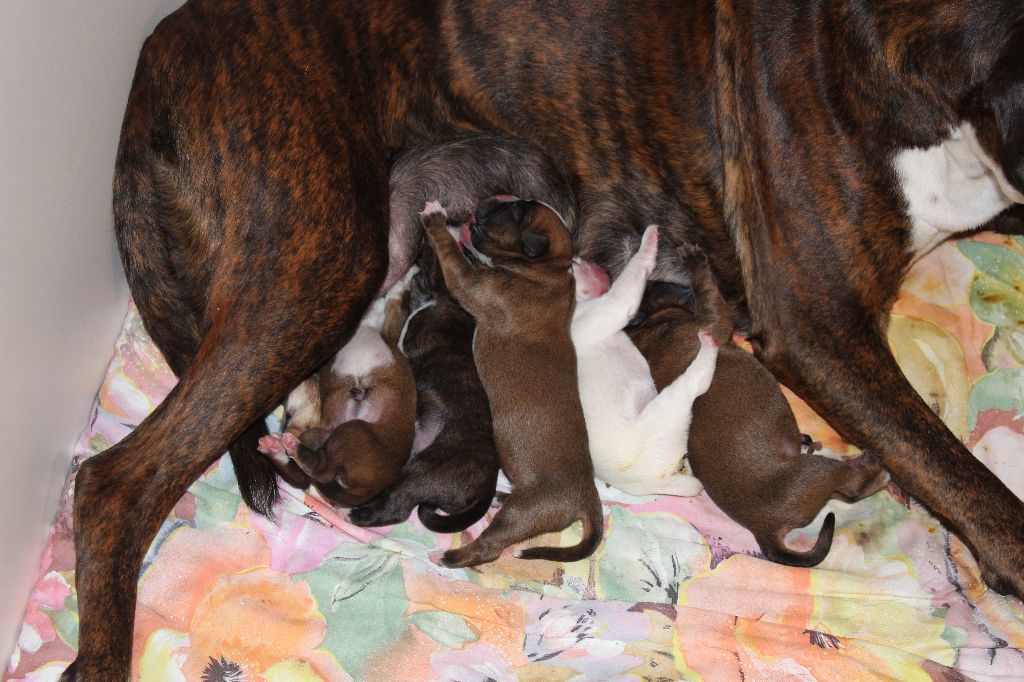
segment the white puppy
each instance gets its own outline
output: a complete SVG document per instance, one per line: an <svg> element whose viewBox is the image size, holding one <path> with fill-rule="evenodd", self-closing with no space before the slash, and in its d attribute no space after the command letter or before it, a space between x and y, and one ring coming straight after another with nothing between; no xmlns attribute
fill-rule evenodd
<svg viewBox="0 0 1024 682"><path fill-rule="evenodd" d="M700 332L700 350L687 370L659 394L645 359L623 330L638 310L646 285L655 265L658 239L657 226L651 225L645 232L639 249L607 292L600 295L608 278L598 266L579 260L574 261L573 270L576 281L577 301L571 332L577 355L580 395L587 426L590 449L597 477L628 493L692 496L702 491L703 485L684 468L693 401L709 389L719 350L709 332Z"/></svg>

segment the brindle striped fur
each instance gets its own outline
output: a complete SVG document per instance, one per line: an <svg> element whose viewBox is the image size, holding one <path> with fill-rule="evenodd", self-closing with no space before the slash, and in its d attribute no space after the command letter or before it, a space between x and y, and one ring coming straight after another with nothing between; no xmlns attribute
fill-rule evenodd
<svg viewBox="0 0 1024 682"><path fill-rule="evenodd" d="M147 326L181 381L162 404L128 439L85 463L78 475L75 511L81 652L65 679L127 679L137 578L143 552L174 503L212 460L230 444L243 460L260 432L255 423L348 338L386 273L389 158L414 145L472 130L512 132L540 145L566 173L579 202L578 250L614 269L623 234L658 221L668 242L693 241L705 251L740 326L750 328L760 359L854 443L877 451L895 477L972 546L993 586L1024 596L1024 505L977 461L913 392L885 345L882 324L909 261L908 231L889 158L896 148L935 143L966 109L995 158L1022 184L1020 135L1023 106L1019 94L1024 45L1012 28L1024 15L1020 0L966 3L953 0L743 0L539 2L495 0L194 0L161 23L142 51L124 122L114 188L115 224L129 282ZM267 510L273 498L266 471L240 469L250 501Z"/></svg>

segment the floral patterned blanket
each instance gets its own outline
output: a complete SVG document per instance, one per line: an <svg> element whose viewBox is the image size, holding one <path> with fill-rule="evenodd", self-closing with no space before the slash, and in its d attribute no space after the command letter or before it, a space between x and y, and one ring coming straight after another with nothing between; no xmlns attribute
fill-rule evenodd
<svg viewBox="0 0 1024 682"><path fill-rule="evenodd" d="M817 569L788 568L761 560L752 536L723 515L705 495L690 499L629 497L602 485L608 532L598 552L589 560L565 565L504 558L479 570L445 570L428 561L430 552L468 541L468 535L434 536L415 521L372 531L349 525L344 515L286 487L278 524L270 523L241 504L229 458L222 458L196 483L167 520L144 561L134 636L134 674L141 680L428 680L701 679L710 680L1024 679L1024 605L987 590L966 547L895 486L857 504L830 503L838 519L832 552ZM1024 487L1024 240L986 235L944 245L914 267L893 313L890 341L909 379L974 453L1022 497ZM53 527L5 680L55 680L76 651L77 624L69 487ZM71 481L78 462L124 437L165 395L175 381L131 308L89 422L74 453ZM824 441L831 457L856 454L804 405L792 397L803 430ZM575 543L572 530L539 541ZM476 536L487 519L468 531Z"/></svg>

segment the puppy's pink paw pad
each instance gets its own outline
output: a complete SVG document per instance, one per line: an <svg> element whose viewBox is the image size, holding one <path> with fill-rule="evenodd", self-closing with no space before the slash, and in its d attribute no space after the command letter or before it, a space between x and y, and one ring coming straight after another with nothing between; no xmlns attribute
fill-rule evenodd
<svg viewBox="0 0 1024 682"><path fill-rule="evenodd" d="M284 445L282 439L279 435L267 435L260 438L258 442L258 450L263 454L273 456L282 454L284 450Z"/></svg>
<svg viewBox="0 0 1024 682"><path fill-rule="evenodd" d="M280 439L285 451L288 456L293 456L298 452L300 445L299 439L290 433L284 433Z"/></svg>
<svg viewBox="0 0 1024 682"><path fill-rule="evenodd" d="M659 237L659 227L655 223L646 228L642 240L642 248L653 250L657 248Z"/></svg>
<svg viewBox="0 0 1024 682"><path fill-rule="evenodd" d="M428 556L429 560L436 565L444 567L444 565L442 562L442 558L445 552L442 550L438 550L431 552Z"/></svg>
<svg viewBox="0 0 1024 682"><path fill-rule="evenodd" d="M698 331L699 342L702 347L711 348L716 348L717 345L711 333L705 330Z"/></svg>

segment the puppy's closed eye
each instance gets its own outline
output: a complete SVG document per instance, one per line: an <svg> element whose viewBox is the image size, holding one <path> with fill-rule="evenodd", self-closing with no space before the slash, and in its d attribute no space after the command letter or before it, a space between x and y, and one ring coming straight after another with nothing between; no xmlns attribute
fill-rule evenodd
<svg viewBox="0 0 1024 682"><path fill-rule="evenodd" d="M538 258L544 255L548 252L550 243L548 235L530 230L525 230L521 236L521 241L522 253L529 258Z"/></svg>

